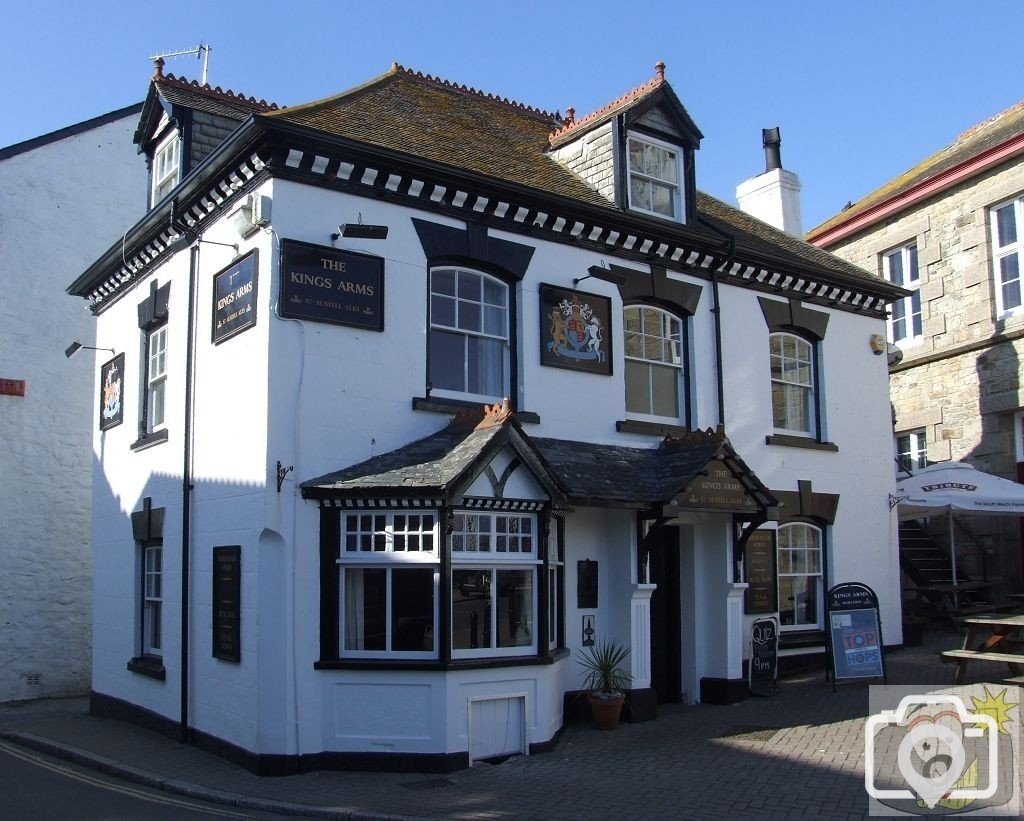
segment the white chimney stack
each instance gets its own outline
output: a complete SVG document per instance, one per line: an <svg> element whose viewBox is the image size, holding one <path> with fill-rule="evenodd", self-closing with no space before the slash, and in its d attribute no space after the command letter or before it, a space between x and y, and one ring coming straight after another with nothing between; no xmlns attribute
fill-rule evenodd
<svg viewBox="0 0 1024 821"><path fill-rule="evenodd" d="M764 173L743 182L737 186L736 195L741 210L779 229L799 238L803 237L800 201L801 184L797 175L782 168L780 147L781 143L780 130L776 128L762 130L763 143L765 151L766 169Z"/></svg>

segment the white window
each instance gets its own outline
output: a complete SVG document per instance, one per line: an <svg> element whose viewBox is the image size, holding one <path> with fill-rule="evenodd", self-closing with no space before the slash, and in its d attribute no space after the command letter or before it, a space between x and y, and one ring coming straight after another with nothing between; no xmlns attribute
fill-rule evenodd
<svg viewBox="0 0 1024 821"><path fill-rule="evenodd" d="M153 183L153 192L152 201L154 205L165 197L178 184L180 167L179 158L179 140L177 134L171 134L157 149L154 156L152 177Z"/></svg>
<svg viewBox="0 0 1024 821"><path fill-rule="evenodd" d="M167 373L166 360L167 326L164 325L148 333L146 345L147 369L146 367L145 433L151 433L165 426L165 393Z"/></svg>
<svg viewBox="0 0 1024 821"><path fill-rule="evenodd" d="M677 220L682 220L682 199L680 183L681 174L678 148L649 138L630 136L628 140L628 151L629 205L632 209Z"/></svg>
<svg viewBox="0 0 1024 821"><path fill-rule="evenodd" d="M778 555L778 576L780 623L784 629L810 629L819 628L823 626L822 563L822 533L818 528L801 522L779 527L777 533Z"/></svg>
<svg viewBox="0 0 1024 821"><path fill-rule="evenodd" d="M908 244L883 255L883 272L886 279L896 285L913 291L912 295L892 303L889 325L890 341L895 343L908 342L920 339L922 335L922 312L920 286L921 282L919 271L917 248L916 244Z"/></svg>
<svg viewBox="0 0 1024 821"><path fill-rule="evenodd" d="M816 410L814 349L809 341L790 333L772 333L770 337L770 365L772 398L773 424L776 431L788 434L811 436L816 435Z"/></svg>
<svg viewBox="0 0 1024 821"><path fill-rule="evenodd" d="M398 654L410 658L436 658L438 653L436 624L439 569L437 519L434 512L375 512L342 514L341 545L338 558L340 601L340 655L348 657L378 657L384 654Z"/></svg>
<svg viewBox="0 0 1024 821"><path fill-rule="evenodd" d="M161 630L162 590L162 543L148 543L143 548L143 577L142 581L143 597L142 622L142 655L161 657L162 652Z"/></svg>
<svg viewBox="0 0 1024 821"><path fill-rule="evenodd" d="M535 633L537 600L536 587L538 558L536 518L533 514L456 512L451 539L452 573L451 604L452 654L454 658L536 654L537 640Z"/></svg>
<svg viewBox="0 0 1024 821"><path fill-rule="evenodd" d="M899 470L906 471L914 471L926 467L928 463L927 458L927 444L924 430L901 434L896 437L896 452Z"/></svg>
<svg viewBox="0 0 1024 821"><path fill-rule="evenodd" d="M1021 261L1022 245L1020 230L1024 222L1024 199L1019 199L992 209L991 221L993 257L997 311L1000 316L1019 311L1022 306L1021 281Z"/></svg>
<svg viewBox="0 0 1024 821"><path fill-rule="evenodd" d="M430 292L430 329L428 357L430 389L434 395L489 401L500 400L509 393L510 348L509 289L506 284L489 275L455 268L443 268L432 270Z"/></svg>
<svg viewBox="0 0 1024 821"><path fill-rule="evenodd" d="M653 417L679 420L684 399L685 376L684 363L683 326L680 319L658 308L638 306L624 308L625 377L627 413L635 417Z"/></svg>

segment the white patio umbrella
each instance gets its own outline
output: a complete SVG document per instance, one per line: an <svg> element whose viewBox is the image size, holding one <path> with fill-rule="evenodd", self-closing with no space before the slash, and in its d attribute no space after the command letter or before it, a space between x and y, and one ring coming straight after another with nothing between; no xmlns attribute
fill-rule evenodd
<svg viewBox="0 0 1024 821"><path fill-rule="evenodd" d="M917 470L911 475L898 481L893 503L898 506L898 518L902 520L932 517L945 514L949 517L953 582L956 583L956 555L953 522L954 511L973 515L1024 516L1024 484L1019 484L978 470L968 464L960 462L947 462L933 465Z"/></svg>

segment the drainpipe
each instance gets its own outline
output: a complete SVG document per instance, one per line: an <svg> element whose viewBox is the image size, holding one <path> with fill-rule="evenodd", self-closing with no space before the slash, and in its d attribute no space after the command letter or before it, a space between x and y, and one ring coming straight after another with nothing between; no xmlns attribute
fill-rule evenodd
<svg viewBox="0 0 1024 821"><path fill-rule="evenodd" d="M200 249L196 242L190 250L185 388L184 407L184 437L182 483L182 550L181 565L182 571L181 594L181 676L180 691L181 695L179 741L184 742L189 740L190 734L188 704L189 698L189 626L190 594L189 590L191 534L190 529L190 515L192 483L192 427L193 419L192 406L195 336L195 295Z"/></svg>
<svg viewBox="0 0 1024 821"><path fill-rule="evenodd" d="M719 425L725 430L725 410L723 364L722 343L722 330L721 311L719 293L719 275L732 261L735 255L735 237L703 219L698 215L696 220L706 227L717 233L728 241L728 251L725 259L718 268L713 269L711 275L713 299L713 305L712 312L714 316L715 324L716 359L718 413Z"/></svg>

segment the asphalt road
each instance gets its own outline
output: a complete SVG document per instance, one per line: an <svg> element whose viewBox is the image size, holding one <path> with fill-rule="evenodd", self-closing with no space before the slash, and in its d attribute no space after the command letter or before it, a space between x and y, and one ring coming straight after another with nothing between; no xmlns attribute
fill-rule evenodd
<svg viewBox="0 0 1024 821"><path fill-rule="evenodd" d="M124 782L0 740L0 818L82 821L123 821L127 819L153 819L157 821L228 819L270 819L281 817L253 811L203 803L193 799L175 796Z"/></svg>

